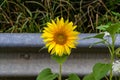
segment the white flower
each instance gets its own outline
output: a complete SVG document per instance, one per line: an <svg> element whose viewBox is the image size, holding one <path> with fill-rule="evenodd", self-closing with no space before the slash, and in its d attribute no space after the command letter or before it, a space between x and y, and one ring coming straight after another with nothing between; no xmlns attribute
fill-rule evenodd
<svg viewBox="0 0 120 80"><path fill-rule="evenodd" d="M112 68L114 73L120 73L120 60L116 60L113 64Z"/></svg>

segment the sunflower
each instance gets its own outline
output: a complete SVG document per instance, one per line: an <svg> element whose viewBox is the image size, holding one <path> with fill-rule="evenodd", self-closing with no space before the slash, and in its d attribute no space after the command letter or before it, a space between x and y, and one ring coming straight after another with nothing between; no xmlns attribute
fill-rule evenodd
<svg viewBox="0 0 120 80"><path fill-rule="evenodd" d="M72 48L76 48L77 40L78 40L78 36L79 32L75 31L75 28L78 26L73 26L73 23L68 21L67 19L65 22L63 18L60 19L58 17L56 21L52 20L52 21L47 23L47 27L44 27L43 34L40 36L45 40L42 40L46 43L46 47L48 47L48 52L52 53L50 54L55 54L59 56L62 56L64 54L70 55L71 51Z"/></svg>

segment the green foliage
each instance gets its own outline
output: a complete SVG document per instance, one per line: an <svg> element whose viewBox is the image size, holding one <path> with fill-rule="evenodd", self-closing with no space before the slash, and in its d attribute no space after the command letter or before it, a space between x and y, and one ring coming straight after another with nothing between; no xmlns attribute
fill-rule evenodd
<svg viewBox="0 0 120 80"><path fill-rule="evenodd" d="M105 76L112 67L112 65L110 64L97 63L96 63L93 68L93 72L95 79L95 80L99 80L103 78L104 76L105 78Z"/></svg>
<svg viewBox="0 0 120 80"><path fill-rule="evenodd" d="M82 79L85 80L95 80L94 74L92 73L87 75Z"/></svg>
<svg viewBox="0 0 120 80"><path fill-rule="evenodd" d="M68 80L80 80L80 78L75 74L70 74Z"/></svg>
<svg viewBox="0 0 120 80"><path fill-rule="evenodd" d="M97 34L94 36L89 36L84 38L83 41L85 39L89 39L94 38L103 39L103 38L105 34L103 33L99 33L101 34Z"/></svg>
<svg viewBox="0 0 120 80"><path fill-rule="evenodd" d="M120 23L114 23L116 24L112 24L105 30L110 33L111 37L114 36L115 36L115 35L120 29Z"/></svg>
<svg viewBox="0 0 120 80"><path fill-rule="evenodd" d="M112 65L110 64L96 63L93 68L93 72L90 74L86 76L85 76L83 80L100 80L104 77L105 77L108 72L112 67Z"/></svg>
<svg viewBox="0 0 120 80"><path fill-rule="evenodd" d="M86 33L93 32L98 32L100 31L96 28L101 25L105 25L109 23L116 23L120 21L120 18L119 7L118 5L120 1L118 0L113 1L111 0L104 0L106 1L100 0L94 0L90 1L84 0L46 0L31 0L33 1L27 0L0 0L0 32L18 32L16 33L23 32L41 32L46 25L46 22L51 21L49 20L54 19L57 17L64 17L64 18L74 22L75 25L77 25L77 30L81 32L88 32Z"/></svg>
<svg viewBox="0 0 120 80"><path fill-rule="evenodd" d="M36 79L37 80L53 80L58 77L58 74L53 74L51 71L51 69L47 68L43 70L42 70L38 75Z"/></svg>
<svg viewBox="0 0 120 80"><path fill-rule="evenodd" d="M51 55L51 58L57 62L57 63L62 64L67 60L68 56L68 55L59 56L57 55Z"/></svg>
<svg viewBox="0 0 120 80"><path fill-rule="evenodd" d="M101 25L96 28L102 31L107 31L105 30L109 27L108 23L107 25Z"/></svg>
<svg viewBox="0 0 120 80"><path fill-rule="evenodd" d="M107 46L110 53L110 63L108 64L99 63L95 64L93 68L93 72L90 74L86 76L85 76L83 80L99 80L103 78L104 76L105 78L105 76L108 72L109 70L110 72L110 80L112 80L113 75L112 68L113 63L115 59L115 56L119 57L119 53L120 51L118 47L115 51L115 45L116 37L116 33L118 33L120 29L120 22L116 22L118 23L111 24L107 25L109 24L101 26L100 26L97 28L103 31L103 32L104 33L97 34L94 36L88 37L84 39L96 38L100 40L99 42L95 42L93 45L101 43L105 44L105 46ZM105 33L104 32L108 32L109 33L111 38L111 42L110 42L106 39L104 37Z"/></svg>
<svg viewBox="0 0 120 80"><path fill-rule="evenodd" d="M100 41L96 42L95 42L88 47L90 48L95 45L102 43L104 44L106 41L104 38L105 33L99 33L101 34L97 34L94 36L87 37L82 40L94 38L100 39Z"/></svg>
<svg viewBox="0 0 120 80"><path fill-rule="evenodd" d="M101 33L96 35L92 38L104 39L103 38L105 34L106 33Z"/></svg>
<svg viewBox="0 0 120 80"><path fill-rule="evenodd" d="M120 0L105 0L106 2L107 7L111 10L115 10L117 8L117 4L119 4L120 2Z"/></svg>
<svg viewBox="0 0 120 80"><path fill-rule="evenodd" d="M120 13L118 12L111 11L112 14L119 18L120 17Z"/></svg>
<svg viewBox="0 0 120 80"><path fill-rule="evenodd" d="M116 57L120 58L120 47L118 47L115 51Z"/></svg>

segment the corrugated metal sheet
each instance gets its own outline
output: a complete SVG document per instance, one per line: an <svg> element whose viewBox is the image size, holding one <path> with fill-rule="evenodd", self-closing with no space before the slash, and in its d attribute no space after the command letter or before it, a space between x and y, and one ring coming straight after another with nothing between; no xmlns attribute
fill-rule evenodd
<svg viewBox="0 0 120 80"><path fill-rule="evenodd" d="M40 37L40 34L36 33L37 34L29 33L1 33L0 36L0 75L1 77L8 76L35 76L43 69L48 67L52 69L52 71L57 73L58 71L58 65L55 61L51 60L49 53L47 53L47 49L43 49L41 52L40 49L45 45ZM82 40L82 38L84 38L88 36L92 36L96 34L80 34L79 36L80 38L79 43L76 49L73 49L71 54L66 62L64 63L63 68L63 74L66 75L69 73L76 73L80 75L84 75L90 73L94 64L97 62L109 62L109 53L107 48L102 44L96 45L91 48L89 48L90 44L91 44L100 40L96 39ZM120 45L120 35L117 36L116 47ZM108 38L107 36L108 40L110 40L109 36Z"/></svg>

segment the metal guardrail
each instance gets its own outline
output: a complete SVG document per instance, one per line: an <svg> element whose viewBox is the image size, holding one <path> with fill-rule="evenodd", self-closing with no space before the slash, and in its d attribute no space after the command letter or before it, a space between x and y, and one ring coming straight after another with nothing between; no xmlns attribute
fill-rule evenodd
<svg viewBox="0 0 120 80"><path fill-rule="evenodd" d="M0 75L1 77L8 76L19 76L17 77L24 76L35 76L43 69L48 67L52 69L52 71L57 73L58 71L58 65L55 61L51 60L50 56L47 51L47 49L45 49L41 51L38 51L45 45L40 37L41 34L35 33L1 33L0 36ZM68 59L64 64L63 67L63 74L66 75L69 73L76 73L80 75L84 75L90 73L94 64L97 62L109 62L109 58L108 49L103 45L102 44L96 45L91 48L88 47L93 43L98 41L98 39L90 39L88 40L79 40L79 43L76 49L73 49L71 54ZM86 37L96 35L94 34L80 34L79 36L81 39ZM120 44L120 35L117 36L116 46L119 46ZM109 41L109 36L108 39Z"/></svg>

